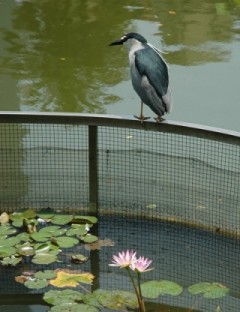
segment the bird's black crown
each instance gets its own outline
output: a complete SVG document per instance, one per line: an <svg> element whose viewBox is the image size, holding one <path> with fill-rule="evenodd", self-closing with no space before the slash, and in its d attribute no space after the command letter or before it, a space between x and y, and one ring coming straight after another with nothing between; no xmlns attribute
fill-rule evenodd
<svg viewBox="0 0 240 312"><path fill-rule="evenodd" d="M147 43L147 41L143 36L138 33L132 32L125 34L123 37L127 38L124 40L127 41L129 39L135 39L143 43Z"/></svg>

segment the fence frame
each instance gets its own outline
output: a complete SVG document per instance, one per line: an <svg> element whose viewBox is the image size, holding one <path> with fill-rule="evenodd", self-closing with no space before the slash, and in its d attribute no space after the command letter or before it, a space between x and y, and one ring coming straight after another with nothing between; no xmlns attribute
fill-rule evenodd
<svg viewBox="0 0 240 312"><path fill-rule="evenodd" d="M99 114L64 113L57 112L26 112L4 111L0 113L0 123L9 123L22 124L26 123L33 124L55 124L88 125L88 143L89 153L88 157L89 163L89 212L95 215L98 211L98 157L97 153L98 149L98 126L140 129L147 131L154 131L178 134L183 135L207 139L215 141L224 142L229 144L240 145L240 132L233 131L201 125L189 123L166 120L158 124L155 120L148 120L143 123L133 117Z"/></svg>

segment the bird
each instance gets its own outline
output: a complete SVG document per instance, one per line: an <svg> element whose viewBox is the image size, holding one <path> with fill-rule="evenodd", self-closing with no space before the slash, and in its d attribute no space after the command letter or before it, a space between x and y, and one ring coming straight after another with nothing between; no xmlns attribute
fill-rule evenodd
<svg viewBox="0 0 240 312"><path fill-rule="evenodd" d="M141 102L140 116L134 116L142 122L150 117L144 117L143 112L143 104L147 105L157 116L155 121L160 122L164 120L162 116L166 113L170 112L172 107L171 102L171 91L169 81L168 67L165 61L161 55L162 51L161 51L146 40L141 34L135 32L131 32L124 35L120 38L110 43L109 46L112 46L126 44L128 48L128 54L130 69L132 84L134 89L140 98Z"/></svg>

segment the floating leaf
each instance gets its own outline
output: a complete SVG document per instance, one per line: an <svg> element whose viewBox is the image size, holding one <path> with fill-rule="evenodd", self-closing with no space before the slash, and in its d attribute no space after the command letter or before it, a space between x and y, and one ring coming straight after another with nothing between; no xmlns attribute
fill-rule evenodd
<svg viewBox="0 0 240 312"><path fill-rule="evenodd" d="M45 233L35 232L31 234L31 238L37 242L45 242L49 240L51 236L52 235L50 235L47 233Z"/></svg>
<svg viewBox="0 0 240 312"><path fill-rule="evenodd" d="M97 295L98 291L94 291L96 292L86 294L83 299L83 301L85 304L89 304L89 305L99 308L103 306L99 303L99 302L97 298L98 297Z"/></svg>
<svg viewBox="0 0 240 312"><path fill-rule="evenodd" d="M202 294L204 298L210 299L214 299L223 297L224 296L229 292L229 288L220 283L216 283L202 282L203 283L198 283L193 285L188 288L189 292L194 295L201 294Z"/></svg>
<svg viewBox="0 0 240 312"><path fill-rule="evenodd" d="M73 218L73 216L69 215L54 215L51 219L51 223L59 225L65 225L71 222Z"/></svg>
<svg viewBox="0 0 240 312"><path fill-rule="evenodd" d="M5 237L5 236L14 234L18 231L12 227L8 224L3 224L5 225L1 225L0 228L0 236Z"/></svg>
<svg viewBox="0 0 240 312"><path fill-rule="evenodd" d="M85 225L79 225L79 227L75 228L73 228L69 229L66 233L67 236L79 236L86 235L88 231L85 227Z"/></svg>
<svg viewBox="0 0 240 312"><path fill-rule="evenodd" d="M40 289L44 288L48 286L48 281L45 279L36 279L32 280L29 280L24 283L24 286L28 287L26 288L35 289Z"/></svg>
<svg viewBox="0 0 240 312"><path fill-rule="evenodd" d="M80 284L78 283L88 284L92 284L93 279L94 277L91 273L87 272L73 273L70 272L72 271L61 270L59 270L55 273L57 273L57 277L54 279L50 280L50 284L56 287L62 288L63 287L76 287Z"/></svg>
<svg viewBox="0 0 240 312"><path fill-rule="evenodd" d="M30 277L23 275L19 275L21 276L16 276L15 279L16 282L23 284L30 279L28 278Z"/></svg>
<svg viewBox="0 0 240 312"><path fill-rule="evenodd" d="M74 217L72 221L74 223L90 223L95 224L97 222L97 218L93 216L77 216L79 215L75 216Z"/></svg>
<svg viewBox="0 0 240 312"><path fill-rule="evenodd" d="M82 263L87 261L88 259L89 258L81 254L76 254L78 255L72 255L71 259L73 263Z"/></svg>
<svg viewBox="0 0 240 312"><path fill-rule="evenodd" d="M37 254L33 257L32 262L36 264L49 264L57 261L57 256L53 254L49 253L35 253Z"/></svg>
<svg viewBox="0 0 240 312"><path fill-rule="evenodd" d="M23 213L21 212L12 212L14 213L10 214L10 216L9 216L12 221L18 220L22 220L24 217L23 218Z"/></svg>
<svg viewBox="0 0 240 312"><path fill-rule="evenodd" d="M21 228L23 225L23 219L16 219L18 220L14 220L12 223L13 226L19 228Z"/></svg>
<svg viewBox="0 0 240 312"><path fill-rule="evenodd" d="M51 245L50 241L47 243L34 244L36 245L34 247L36 254L39 253L46 253L51 249Z"/></svg>
<svg viewBox="0 0 240 312"><path fill-rule="evenodd" d="M20 246L17 250L18 254L25 256L31 256L35 254L35 250L34 249L29 242L26 243Z"/></svg>
<svg viewBox="0 0 240 312"><path fill-rule="evenodd" d="M36 213L35 211L31 209L28 209L22 212L14 212L9 216L12 221L27 219L32 219L36 217Z"/></svg>
<svg viewBox="0 0 240 312"><path fill-rule="evenodd" d="M17 257L13 255L9 256L11 257L2 258L4 259L1 262L1 264L5 266L8 265L14 266L21 262L22 261L22 257Z"/></svg>
<svg viewBox="0 0 240 312"><path fill-rule="evenodd" d="M55 240L54 241L58 247L59 246L61 248L70 248L79 243L79 240L77 238L69 237L57 237L53 239Z"/></svg>
<svg viewBox="0 0 240 312"><path fill-rule="evenodd" d="M37 216L42 219L44 220L48 220L52 218L55 214L54 210L48 208L48 209L41 210L41 211L37 213Z"/></svg>
<svg viewBox="0 0 240 312"><path fill-rule="evenodd" d="M83 304L71 303L73 304L63 304L52 307L49 311L50 312L67 312L65 311L72 312L98 312L99 310L94 307L89 305Z"/></svg>
<svg viewBox="0 0 240 312"><path fill-rule="evenodd" d="M11 246L3 246L1 247L0 248L0 258L3 258L8 257L16 253L16 248L15 248Z"/></svg>
<svg viewBox="0 0 240 312"><path fill-rule="evenodd" d="M75 229L83 228L87 231L89 231L89 230L93 225L94 224L85 223L81 224L83 223L78 224L80 223L73 223L72 222L71 227Z"/></svg>
<svg viewBox="0 0 240 312"><path fill-rule="evenodd" d="M51 235L54 236L54 233L60 229L61 229L61 227L56 225L51 226L44 227L38 232L41 233L47 233L47 235Z"/></svg>
<svg viewBox="0 0 240 312"><path fill-rule="evenodd" d="M97 241L98 239L98 237L94 235L88 234L86 235L81 237L81 241L82 240L86 243L93 243Z"/></svg>
<svg viewBox="0 0 240 312"><path fill-rule="evenodd" d="M19 234L15 237L17 237L19 241L24 242L28 242L30 239L30 235L28 233L24 232Z"/></svg>
<svg viewBox="0 0 240 312"><path fill-rule="evenodd" d="M133 308L133 309L138 307L138 303L137 298L135 294L127 291L123 291L119 290L113 291L99 290L95 292L94 293L98 301L99 301L101 305L110 309L121 310L125 310L128 308Z"/></svg>
<svg viewBox="0 0 240 312"><path fill-rule="evenodd" d="M43 300L49 304L54 305L58 305L66 303L73 303L77 301L79 302L80 301L83 299L84 295L78 291L71 290L69 289L68 289L60 291L61 290L51 290L45 293L43 297Z"/></svg>
<svg viewBox="0 0 240 312"><path fill-rule="evenodd" d="M35 211L31 209L28 209L22 212L23 216L23 218L28 219L32 219L36 217L36 213Z"/></svg>
<svg viewBox="0 0 240 312"><path fill-rule="evenodd" d="M90 244L86 244L84 245L85 249L90 250L99 250L103 247L111 246L109 247L111 247L115 245L115 244L112 240L108 239L103 239L105 240L98 240L95 242Z"/></svg>
<svg viewBox="0 0 240 312"><path fill-rule="evenodd" d="M141 284L142 294L144 297L154 299L161 295L168 295L177 296L181 294L183 290L183 287L176 283L171 281L165 280L152 280Z"/></svg>
<svg viewBox="0 0 240 312"><path fill-rule="evenodd" d="M14 237L11 237L3 239L0 240L0 247L7 246L15 246L18 242L19 244L19 240L18 238L13 236Z"/></svg>
<svg viewBox="0 0 240 312"><path fill-rule="evenodd" d="M35 278L40 279L52 279L56 277L57 275L55 271L49 270L45 270L42 272L43 271L39 271L34 274Z"/></svg>
<svg viewBox="0 0 240 312"><path fill-rule="evenodd" d="M44 242L48 241L51 237L55 237L61 235L63 235L66 231L66 229L63 229L58 226L48 226L43 228L38 232L31 234L31 238L38 242Z"/></svg>

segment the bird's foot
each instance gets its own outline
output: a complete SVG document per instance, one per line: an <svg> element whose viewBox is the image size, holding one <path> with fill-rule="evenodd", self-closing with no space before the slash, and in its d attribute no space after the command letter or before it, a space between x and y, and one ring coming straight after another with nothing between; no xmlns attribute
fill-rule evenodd
<svg viewBox="0 0 240 312"><path fill-rule="evenodd" d="M138 116L134 115L135 118L141 121L141 123L142 123L146 120L150 119L150 117L145 117L142 115Z"/></svg>
<svg viewBox="0 0 240 312"><path fill-rule="evenodd" d="M159 123L160 123L164 121L166 119L162 118L162 116L158 116L154 118L158 124Z"/></svg>

